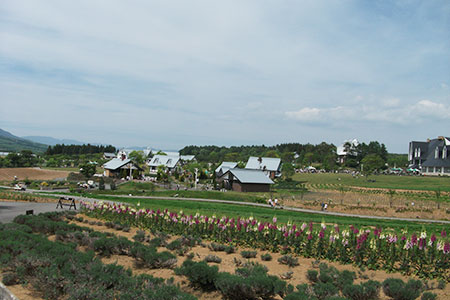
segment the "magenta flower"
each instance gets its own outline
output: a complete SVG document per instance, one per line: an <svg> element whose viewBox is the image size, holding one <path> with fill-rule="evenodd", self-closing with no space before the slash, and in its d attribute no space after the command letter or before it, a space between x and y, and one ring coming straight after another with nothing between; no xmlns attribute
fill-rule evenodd
<svg viewBox="0 0 450 300"><path fill-rule="evenodd" d="M446 242L444 246L443 253L446 254L450 253L450 243L448 242Z"/></svg>
<svg viewBox="0 0 450 300"><path fill-rule="evenodd" d="M441 237L444 238L448 235L447 234L444 228L441 232Z"/></svg>

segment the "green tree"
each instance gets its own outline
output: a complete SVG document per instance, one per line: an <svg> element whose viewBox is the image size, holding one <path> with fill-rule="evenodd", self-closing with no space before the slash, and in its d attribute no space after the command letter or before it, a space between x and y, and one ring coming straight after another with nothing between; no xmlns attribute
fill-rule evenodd
<svg viewBox="0 0 450 300"><path fill-rule="evenodd" d="M103 178L104 177L101 177L99 183L99 190L105 190L105 182Z"/></svg>
<svg viewBox="0 0 450 300"><path fill-rule="evenodd" d="M291 181L292 179L293 174L294 176L295 171L293 166L292 163L283 163L282 168L282 175L283 179L287 181Z"/></svg>
<svg viewBox="0 0 450 300"><path fill-rule="evenodd" d="M128 155L129 159L130 159L136 164L140 166L141 166L144 164L145 160L145 155L143 151L136 151L134 150Z"/></svg>
<svg viewBox="0 0 450 300"><path fill-rule="evenodd" d="M309 152L305 154L304 157L304 164L309 165L311 165L313 160L314 154L315 153Z"/></svg>
<svg viewBox="0 0 450 300"><path fill-rule="evenodd" d="M96 170L96 168L95 164L87 163L86 164L80 165L80 173L86 177L84 178L88 178L87 179L91 177L95 174Z"/></svg>
<svg viewBox="0 0 450 300"><path fill-rule="evenodd" d="M362 174L363 173L367 179L369 175L373 174L374 171L381 169L384 165L384 161L379 155L375 154L368 154L368 155L364 157L361 161Z"/></svg>

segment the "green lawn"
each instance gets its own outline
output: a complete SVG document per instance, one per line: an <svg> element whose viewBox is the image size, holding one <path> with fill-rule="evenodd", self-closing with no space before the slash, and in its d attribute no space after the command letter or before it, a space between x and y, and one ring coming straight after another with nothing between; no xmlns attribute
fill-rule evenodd
<svg viewBox="0 0 450 300"><path fill-rule="evenodd" d="M318 184L327 185L336 185L364 187L376 188L395 189L418 190L435 191L437 190L450 192L450 177L399 176L391 175L373 175L368 178L371 180L375 180L375 182L369 182L364 177L354 178L349 174L318 173L319 174L295 174L293 178L294 180L306 183L318 185Z"/></svg>
<svg viewBox="0 0 450 300"><path fill-rule="evenodd" d="M164 190L160 189L155 185L149 182L141 183L143 182L128 182L118 186L117 190L111 191L112 190L96 191L93 192L97 194L107 194L126 195L131 194L137 196L148 196L171 197L177 196L183 198L192 198L213 199L224 200L239 201L265 203L269 198L271 193L242 193L230 191L225 192L217 191L196 191L188 190L186 191L182 189L178 190Z"/></svg>
<svg viewBox="0 0 450 300"><path fill-rule="evenodd" d="M290 221L299 224L311 222L319 223L323 221L327 223L334 223L342 225L369 226L381 226L384 228L393 228L398 230L405 228L409 230L419 231L423 229L435 232L440 231L445 228L448 230L449 225L421 223L417 222L394 221L390 220L377 220L352 217L344 217L332 216L308 213L295 212L283 210L274 210L270 208L256 207L228 204L200 202L185 200L136 199L117 197L111 197L99 195L92 195L96 198L126 202L132 204L140 203L140 208L161 209L167 209L174 212L182 210L186 213L194 214L198 212L202 214L209 215L236 217L247 217L252 216L259 220L271 221L274 216L278 217L278 222L283 223Z"/></svg>

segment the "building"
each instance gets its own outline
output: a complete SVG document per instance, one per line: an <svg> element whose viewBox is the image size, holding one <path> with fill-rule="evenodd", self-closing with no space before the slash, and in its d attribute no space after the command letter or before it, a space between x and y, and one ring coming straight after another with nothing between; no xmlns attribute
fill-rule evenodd
<svg viewBox="0 0 450 300"><path fill-rule="evenodd" d="M266 175L272 179L276 177L280 177L281 175L281 160L280 158L258 157L252 157L254 156L250 157L245 167L245 169L255 170L259 170L263 171Z"/></svg>
<svg viewBox="0 0 450 300"><path fill-rule="evenodd" d="M125 178L129 176L132 180L132 178L140 177L141 173L144 170L129 159L124 159L114 158L103 165L104 171L104 176L108 177L121 178Z"/></svg>
<svg viewBox="0 0 450 300"><path fill-rule="evenodd" d="M224 173L230 169L236 168L237 164L236 162L223 162L216 168L215 173L216 177L221 177Z"/></svg>
<svg viewBox="0 0 450 300"><path fill-rule="evenodd" d="M425 142L421 141L413 141L409 143L409 154L408 158L410 163L409 168L416 168L421 170L422 174L427 175L445 175L450 176L450 138L441 136L436 139L429 139Z"/></svg>
<svg viewBox="0 0 450 300"><path fill-rule="evenodd" d="M270 192L270 185L275 184L262 170L240 169L233 168L227 170L220 178L224 183L225 188L230 189L234 191L241 192Z"/></svg>
<svg viewBox="0 0 450 300"><path fill-rule="evenodd" d="M345 142L340 146L338 146L336 151L338 158L338 163L343 164L346 160L348 156L353 156L353 157L357 156L357 153L356 148L358 147L359 143L357 139L352 140L343 141Z"/></svg>
<svg viewBox="0 0 450 300"><path fill-rule="evenodd" d="M148 164L150 168L150 173L156 174L159 166L162 166L166 168L169 172L173 172L180 162L180 158L179 156L159 155L160 154L153 156L153 157L148 163Z"/></svg>
<svg viewBox="0 0 450 300"><path fill-rule="evenodd" d="M117 155L114 153L110 153L106 152L103 154L103 158L106 159L111 159L116 158Z"/></svg>

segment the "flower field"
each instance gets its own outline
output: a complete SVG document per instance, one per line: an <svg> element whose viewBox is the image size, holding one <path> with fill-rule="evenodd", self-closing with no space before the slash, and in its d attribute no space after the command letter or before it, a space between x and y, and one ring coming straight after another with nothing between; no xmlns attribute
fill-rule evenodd
<svg viewBox="0 0 450 300"><path fill-rule="evenodd" d="M291 253L305 257L321 259L366 267L372 270L382 269L391 272L400 272L406 275L416 275L422 278L439 278L450 282L450 242L445 229L440 232L421 232L395 231L388 228L369 228L351 226L341 227L336 225L307 223L299 224L278 224L275 216L271 222L261 222L251 217L246 219L199 215L188 215L181 212L171 212L167 210L135 209L134 207L116 204L106 204L101 202L92 204L88 203L82 203L86 213L91 216L111 221L116 221L145 229L157 230L173 234L186 234L227 244L286 253Z"/></svg>

